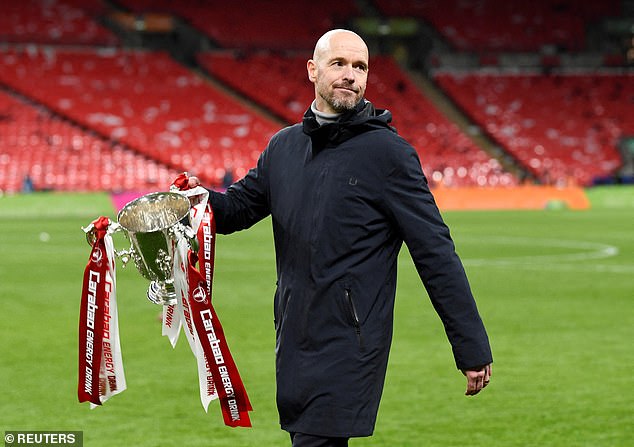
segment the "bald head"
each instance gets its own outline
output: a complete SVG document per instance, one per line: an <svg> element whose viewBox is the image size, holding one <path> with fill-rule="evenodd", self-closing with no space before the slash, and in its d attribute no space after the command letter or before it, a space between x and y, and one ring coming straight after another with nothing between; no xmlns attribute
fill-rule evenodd
<svg viewBox="0 0 634 447"><path fill-rule="evenodd" d="M355 42L356 44L365 49L366 59L369 59L369 53L366 44L360 36L352 31L343 29L335 29L327 32L323 35L320 38L317 42L313 54L313 60L318 61L329 51L332 45L340 43L342 40L347 43Z"/></svg>
<svg viewBox="0 0 634 447"><path fill-rule="evenodd" d="M307 63L308 76L310 81L314 83L316 106L318 110L328 113L341 113L347 110L351 110L363 97L366 88L369 63L369 52L367 46L361 37L352 31L340 29L335 29L324 34L317 42L312 58Z"/></svg>

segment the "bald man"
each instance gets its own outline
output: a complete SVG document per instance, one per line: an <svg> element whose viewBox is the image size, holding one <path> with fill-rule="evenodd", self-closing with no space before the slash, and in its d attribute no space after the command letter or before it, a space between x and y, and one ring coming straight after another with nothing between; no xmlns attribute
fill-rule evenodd
<svg viewBox="0 0 634 447"><path fill-rule="evenodd" d="M353 32L340 30L333 30L321 37L316 45L313 58L307 62L308 77L315 87L315 107L318 111L331 114L338 114L353 109L363 98L367 83L369 56L367 47L361 38Z"/></svg>
<svg viewBox="0 0 634 447"><path fill-rule="evenodd" d="M274 301L277 402L281 427L290 433L293 447L347 446L349 438L373 435L391 344L398 255L404 241L435 309L443 323L459 370L467 376L466 395L475 395L490 382L492 357L490 346L460 259L432 196L415 150L390 127L391 112L377 109L364 98L369 70L368 47L358 35L348 30L331 30L318 40L312 59L307 62L307 76L314 85L315 98L300 123L283 129L274 135L253 169L224 193L211 191L210 201L216 217L218 233L225 234L248 228L265 217L272 216L278 281ZM198 179L191 177L190 186L199 185Z"/></svg>

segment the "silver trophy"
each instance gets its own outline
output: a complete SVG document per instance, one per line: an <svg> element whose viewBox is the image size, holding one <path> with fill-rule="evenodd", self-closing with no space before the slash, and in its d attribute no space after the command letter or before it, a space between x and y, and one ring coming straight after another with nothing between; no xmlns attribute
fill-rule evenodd
<svg viewBox="0 0 634 447"><path fill-rule="evenodd" d="M175 192L158 192L145 195L128 203L122 208L117 217L118 224L110 224L109 231L114 232L122 230L131 244L130 250L115 251L116 255L122 260L124 267L131 258L140 274L151 282L146 295L150 301L156 304L169 305L176 304L176 297L173 274L174 252L179 239L185 237L192 243L195 234L191 227L183 223L189 212L191 204L188 198ZM89 228L85 230L89 244L94 242L94 235Z"/></svg>

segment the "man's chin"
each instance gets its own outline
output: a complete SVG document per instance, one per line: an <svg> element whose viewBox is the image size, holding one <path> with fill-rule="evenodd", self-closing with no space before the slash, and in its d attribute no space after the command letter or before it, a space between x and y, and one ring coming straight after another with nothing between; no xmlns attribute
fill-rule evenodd
<svg viewBox="0 0 634 447"><path fill-rule="evenodd" d="M351 100L345 99L347 100L336 100L331 103L332 108L339 113L347 112L348 111L353 110L358 102L358 99L352 100Z"/></svg>

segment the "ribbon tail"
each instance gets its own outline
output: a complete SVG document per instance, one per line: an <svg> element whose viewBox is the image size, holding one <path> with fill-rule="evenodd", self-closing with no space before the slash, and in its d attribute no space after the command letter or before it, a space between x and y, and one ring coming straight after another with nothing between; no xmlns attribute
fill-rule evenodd
<svg viewBox="0 0 634 447"><path fill-rule="evenodd" d="M100 397L101 403L105 403L109 398L124 391L127 388L123 365L122 354L120 344L116 290L116 270L114 252L114 246L111 234L107 234L104 238L104 243L106 250L106 259L108 264L108 268L106 276L106 292L104 295L104 312L103 331L102 354L102 363L100 369Z"/></svg>
<svg viewBox="0 0 634 447"><path fill-rule="evenodd" d="M195 329L194 328L192 318L192 311L188 302L189 290L189 285L187 273L188 269L188 258L187 253L189 248L186 238L180 238L177 242L175 253L174 272L174 284L177 296L177 303L174 307L174 314L172 323L178 320L178 329L182 327L192 352L197 361L197 365L200 397L203 408L207 413L210 402L218 398L218 394L211 370L204 354L202 346ZM175 344L175 339L170 337L170 341L174 340L173 345Z"/></svg>
<svg viewBox="0 0 634 447"><path fill-rule="evenodd" d="M78 396L79 402L90 402L95 405L101 405L100 394L100 373L102 362L103 332L104 326L104 305L106 290L106 284L109 266L104 239L105 231L100 231L92 245L92 249L84 273L80 309L79 334L78 385Z"/></svg>

